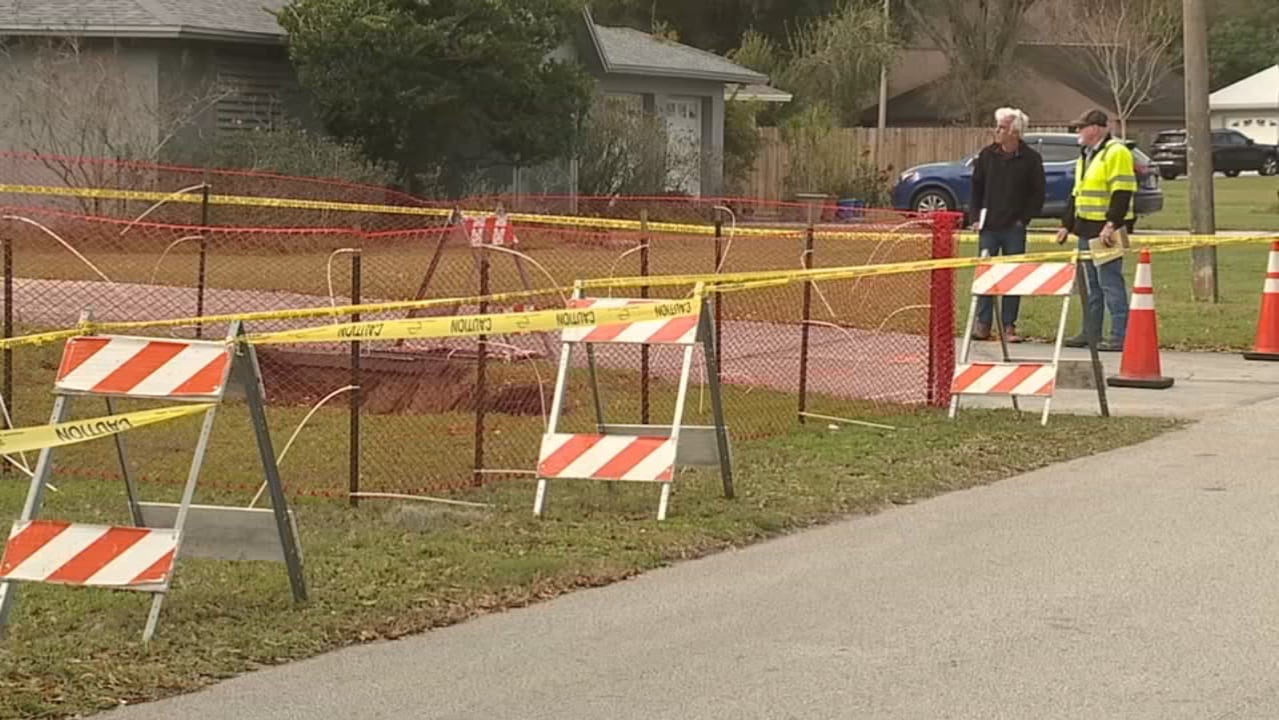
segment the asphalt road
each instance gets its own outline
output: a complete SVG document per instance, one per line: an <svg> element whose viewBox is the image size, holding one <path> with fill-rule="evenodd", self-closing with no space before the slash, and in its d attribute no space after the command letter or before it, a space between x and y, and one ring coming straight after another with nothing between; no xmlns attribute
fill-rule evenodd
<svg viewBox="0 0 1279 720"><path fill-rule="evenodd" d="M653 572L631 581L396 642L359 647L234 679L197 694L108 713L105 720L188 717L206 720L352 718L696 720L822 718L1225 720L1279 717L1279 485L1278 401L1268 401L1219 415L1152 442L725 554Z"/></svg>

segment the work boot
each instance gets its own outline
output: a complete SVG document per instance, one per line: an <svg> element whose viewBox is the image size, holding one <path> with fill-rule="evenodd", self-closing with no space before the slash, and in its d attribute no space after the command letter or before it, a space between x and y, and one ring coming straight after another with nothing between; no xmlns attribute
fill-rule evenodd
<svg viewBox="0 0 1279 720"><path fill-rule="evenodd" d="M975 323L972 339L980 341L985 341L990 339L991 328L990 324L979 322Z"/></svg>
<svg viewBox="0 0 1279 720"><path fill-rule="evenodd" d="M1081 334L1067 338L1063 341L1063 346L1071 348L1084 348L1088 346L1088 340L1086 335Z"/></svg>
<svg viewBox="0 0 1279 720"><path fill-rule="evenodd" d="M1102 352L1123 352L1124 340L1122 339L1111 337L1099 342L1098 346L1098 350Z"/></svg>
<svg viewBox="0 0 1279 720"><path fill-rule="evenodd" d="M1006 342L1012 344L1020 343L1024 340L1016 334L1016 330L1014 325L1006 325L1003 330L1003 336Z"/></svg>

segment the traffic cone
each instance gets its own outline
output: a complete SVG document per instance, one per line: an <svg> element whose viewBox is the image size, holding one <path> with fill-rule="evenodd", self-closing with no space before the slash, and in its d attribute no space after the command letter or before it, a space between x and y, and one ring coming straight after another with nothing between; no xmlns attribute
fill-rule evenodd
<svg viewBox="0 0 1279 720"><path fill-rule="evenodd" d="M1244 359L1251 360L1279 361L1279 240L1271 244L1260 312L1253 352L1244 352Z"/></svg>
<svg viewBox="0 0 1279 720"><path fill-rule="evenodd" d="M1162 376L1158 344L1157 323L1154 301L1150 253L1148 249L1142 249L1132 291L1127 333L1125 337L1119 375L1107 378L1108 386L1150 389L1166 389L1174 385L1174 379Z"/></svg>

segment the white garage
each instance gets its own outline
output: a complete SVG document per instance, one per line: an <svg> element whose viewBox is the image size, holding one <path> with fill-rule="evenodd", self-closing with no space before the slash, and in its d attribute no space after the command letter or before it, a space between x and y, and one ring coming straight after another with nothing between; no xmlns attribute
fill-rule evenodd
<svg viewBox="0 0 1279 720"><path fill-rule="evenodd" d="M1258 143L1279 144L1279 64L1210 94L1210 103L1212 127L1238 130Z"/></svg>

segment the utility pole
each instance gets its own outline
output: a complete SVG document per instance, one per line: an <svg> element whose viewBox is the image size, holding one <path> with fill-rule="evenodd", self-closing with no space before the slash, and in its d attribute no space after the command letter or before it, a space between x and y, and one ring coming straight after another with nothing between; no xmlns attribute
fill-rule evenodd
<svg viewBox="0 0 1279 720"><path fill-rule="evenodd" d="M1188 179L1190 188L1191 232L1196 235L1215 235L1214 177L1210 121L1206 0L1183 0L1183 6ZM1218 302L1217 263L1216 246L1192 249L1192 280L1194 299L1198 301Z"/></svg>
<svg viewBox="0 0 1279 720"><path fill-rule="evenodd" d="M887 76L887 60L881 66L878 106L878 121L873 150L872 163L877 169L881 169L880 163L886 127L887 112L886 110L888 83ZM883 19L885 40L888 36L890 27L890 0L883 0Z"/></svg>

